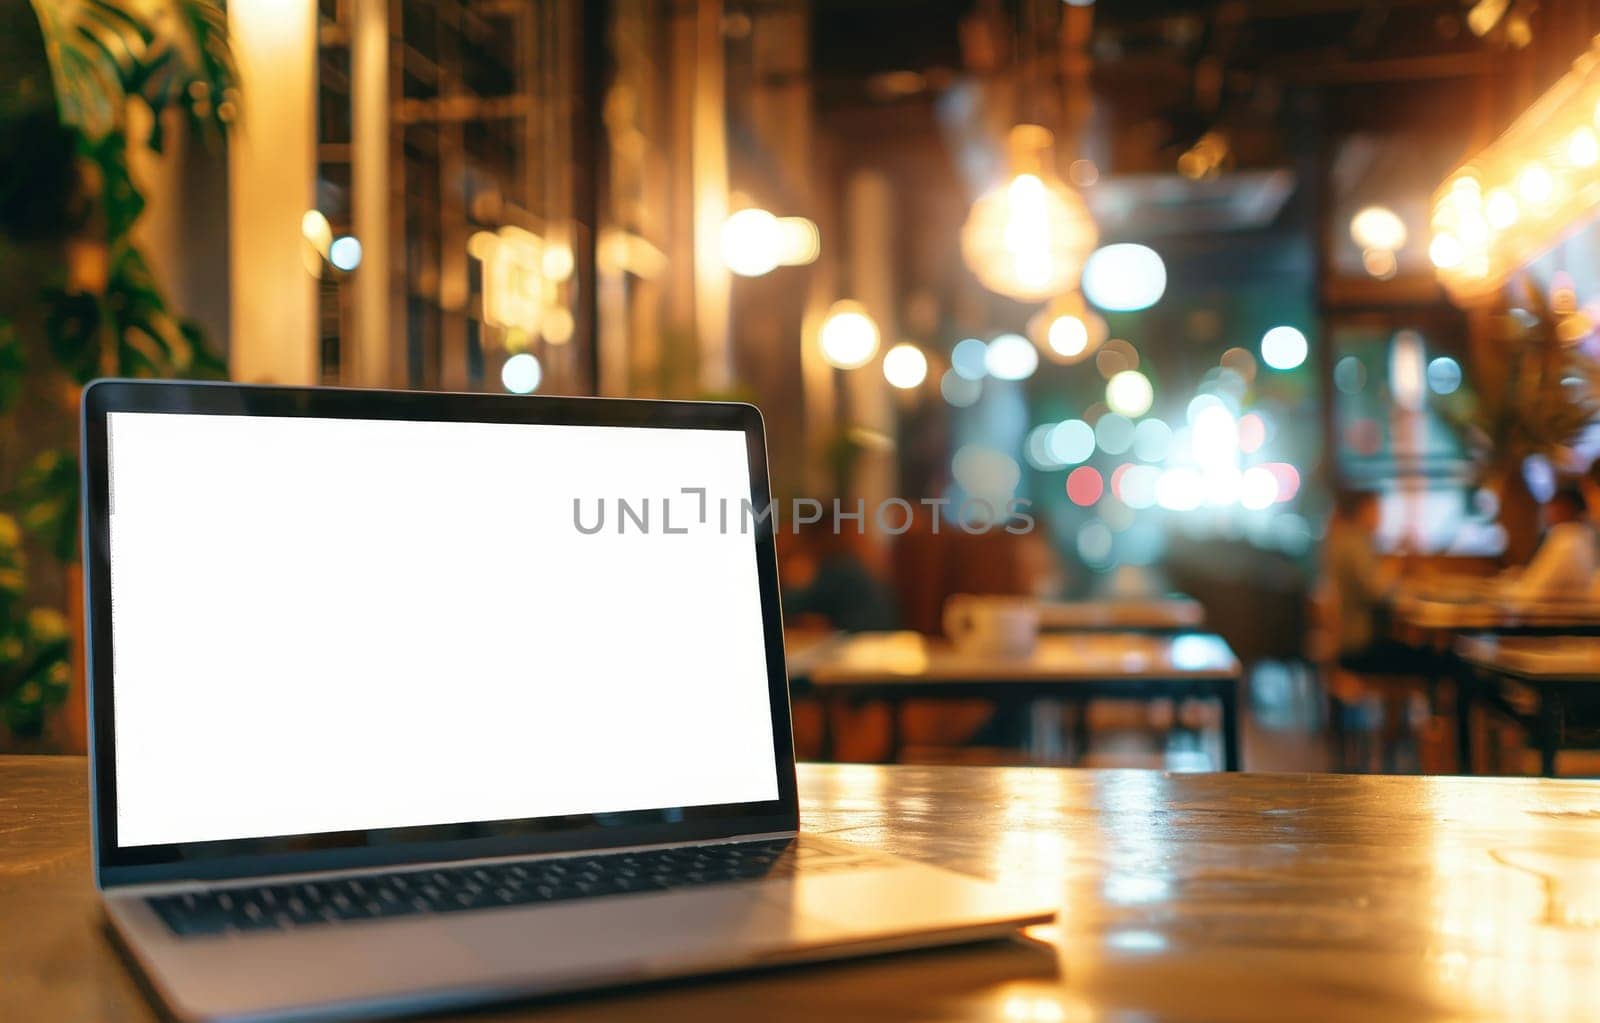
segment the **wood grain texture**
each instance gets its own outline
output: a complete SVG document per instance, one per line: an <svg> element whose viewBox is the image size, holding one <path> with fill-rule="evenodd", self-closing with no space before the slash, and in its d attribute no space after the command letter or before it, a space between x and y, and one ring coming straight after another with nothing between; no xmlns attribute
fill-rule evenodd
<svg viewBox="0 0 1600 1023"><path fill-rule="evenodd" d="M806 765L800 775L806 828L1060 898L1061 924L1043 932L1048 949L1005 944L669 986L497 1010L471 1019L810 1020L865 1019L1060 1021L1139 1019L1234 1021L1331 1020L1595 1020L1600 1008L1600 785L1550 780L1302 775L1167 775L1156 772ZM155 1018L99 931L89 869L85 767L80 759L0 758L0 1020L145 1020Z"/></svg>

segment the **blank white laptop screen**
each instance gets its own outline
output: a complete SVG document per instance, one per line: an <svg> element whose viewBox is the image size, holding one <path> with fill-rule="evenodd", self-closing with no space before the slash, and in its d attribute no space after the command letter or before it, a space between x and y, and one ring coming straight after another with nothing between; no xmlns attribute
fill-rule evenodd
<svg viewBox="0 0 1600 1023"><path fill-rule="evenodd" d="M767 801L778 798L755 544L737 510L752 496L744 435L740 431L113 413L109 414L110 540L118 845L133 846ZM636 512L649 500L648 530L629 517L619 533L619 497ZM724 497L735 510L721 529L716 503ZM710 512L701 522L701 497L683 488L704 488Z"/></svg>

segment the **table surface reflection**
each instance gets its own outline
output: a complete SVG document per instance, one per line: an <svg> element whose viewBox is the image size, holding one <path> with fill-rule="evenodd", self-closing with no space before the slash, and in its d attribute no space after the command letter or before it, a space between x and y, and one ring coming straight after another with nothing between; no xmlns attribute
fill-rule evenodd
<svg viewBox="0 0 1600 1023"><path fill-rule="evenodd" d="M1600 1000L1600 785L1548 780L1306 775L1169 775L1155 772L805 765L800 771L806 828L1060 899L1061 923L1042 932L1047 949L1001 944L655 988L477 1013L472 1019L808 1020L869 1019L1068 1021L1107 1019L1260 1020L1594 1019ZM84 762L76 759L0 758L0 1018L142 1020L155 1018L98 930L89 873Z"/></svg>
<svg viewBox="0 0 1600 1023"><path fill-rule="evenodd" d="M1237 679L1240 665L1228 645L1218 636L1196 632L1173 635L1102 632L1040 635L1031 653L1015 655L969 652L942 640L909 631L847 635L813 652L806 663L810 681L820 688L851 683L905 681L928 683L980 680L999 682L1071 682L1075 680L1200 679Z"/></svg>
<svg viewBox="0 0 1600 1023"><path fill-rule="evenodd" d="M1600 599L1582 595L1556 599L1527 599L1518 597L1497 580L1463 576L1423 580L1403 587L1391 600L1391 611L1399 623L1416 629L1451 631L1478 629L1553 629L1566 627L1577 629L1600 628Z"/></svg>
<svg viewBox="0 0 1600 1023"><path fill-rule="evenodd" d="M1040 628L1047 630L1107 630L1120 629L1162 631L1174 631L1200 628L1204 623L1204 608L1197 600L1184 597L1113 597L1101 599L1078 601L1041 601L1038 605Z"/></svg>
<svg viewBox="0 0 1600 1023"><path fill-rule="evenodd" d="M1568 681L1590 684L1600 681L1600 637L1551 635L1523 637L1484 636L1460 638L1456 644L1456 653L1467 662L1492 671L1533 680Z"/></svg>

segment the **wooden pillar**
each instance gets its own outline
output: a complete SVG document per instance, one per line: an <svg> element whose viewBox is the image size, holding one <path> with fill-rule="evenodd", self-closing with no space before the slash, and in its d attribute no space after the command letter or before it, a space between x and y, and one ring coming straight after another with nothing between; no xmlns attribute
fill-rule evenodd
<svg viewBox="0 0 1600 1023"><path fill-rule="evenodd" d="M317 60L315 6L309 2L282 3L277 0L233 0L228 5L228 26L241 74L241 117L231 139L229 170L231 330L230 373L237 381L303 385L317 382L318 365L316 284L303 262L302 216L315 205Z"/></svg>
<svg viewBox="0 0 1600 1023"><path fill-rule="evenodd" d="M698 353L698 384L703 393L727 392L734 380L730 341L730 280L720 252L720 231L728 213L728 176L726 142L725 64L722 31L723 3L719 0L700 0L696 8L693 99L691 122L694 205L694 308Z"/></svg>
<svg viewBox="0 0 1600 1023"><path fill-rule="evenodd" d="M894 262L893 190L887 177L877 170L861 170L853 174L847 185L845 205L849 268L847 295L864 304L880 330L880 358L845 374L851 429L892 438L895 431L895 415L888 385L881 371L881 352L890 347L898 336L893 268ZM837 496L864 499L869 510L896 493L896 461L889 452L871 449L858 460L852 494ZM879 541L887 538L873 530Z"/></svg>
<svg viewBox="0 0 1600 1023"><path fill-rule="evenodd" d="M393 195L389 179L391 126L390 121L389 0L354 0L351 44L352 196L354 234L363 247L363 262L352 280L354 307L352 362L345 382L366 387L388 386L392 339L390 321L391 294L390 221Z"/></svg>

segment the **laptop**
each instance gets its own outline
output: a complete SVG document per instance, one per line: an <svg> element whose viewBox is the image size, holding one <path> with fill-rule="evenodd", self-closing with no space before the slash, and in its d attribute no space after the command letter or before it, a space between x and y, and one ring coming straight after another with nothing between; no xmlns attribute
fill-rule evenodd
<svg viewBox="0 0 1600 1023"><path fill-rule="evenodd" d="M1054 916L1053 907L979 880L800 831L773 531L762 417L744 404L411 393L100 380L82 396L84 527L95 876L111 933L164 1007L177 1018L270 1020L416 1013L495 1000L1003 937Z"/></svg>

